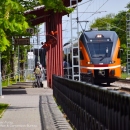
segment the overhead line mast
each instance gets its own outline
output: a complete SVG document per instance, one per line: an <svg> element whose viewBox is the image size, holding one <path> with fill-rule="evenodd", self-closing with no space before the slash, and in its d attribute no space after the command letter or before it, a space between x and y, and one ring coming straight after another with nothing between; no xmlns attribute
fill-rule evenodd
<svg viewBox="0 0 130 130"><path fill-rule="evenodd" d="M79 14L78 9L78 0L70 0L70 4L71 8L73 6L72 2L73 2L77 3L75 5L75 11L70 14L71 31L71 39L70 39L72 54L72 79L75 80L81 81L80 72L80 52L79 39L80 35L79 30L79 23L83 32L84 30L81 25L80 23L82 22L86 22L86 23L89 21L79 21L78 12ZM75 42L77 42L77 46L73 46L74 41ZM77 53L74 52L74 50L78 50L76 51ZM68 57L67 55L67 59L68 61ZM76 31L76 35L75 33ZM69 71L67 72L69 73ZM68 75L69 78L69 74Z"/></svg>
<svg viewBox="0 0 130 130"><path fill-rule="evenodd" d="M127 48L127 73L129 76L130 72L130 48L129 50L130 46L130 13L126 13L126 34Z"/></svg>
<svg viewBox="0 0 130 130"><path fill-rule="evenodd" d="M71 29L71 41L70 39L71 44L72 56L72 79L75 80L79 80L80 82L80 57L79 42L79 29L78 14L78 0L70 0L70 6L74 5L71 3L74 2L76 3L76 9L75 7L76 15L75 12L72 12L70 15ZM75 40L77 40L78 44L75 48L73 45L74 40ZM78 50L77 53L74 54L74 49L77 49ZM74 21L78 21L76 23L76 25L75 27ZM74 33L75 31L76 33L76 34ZM76 36L73 35L75 34Z"/></svg>

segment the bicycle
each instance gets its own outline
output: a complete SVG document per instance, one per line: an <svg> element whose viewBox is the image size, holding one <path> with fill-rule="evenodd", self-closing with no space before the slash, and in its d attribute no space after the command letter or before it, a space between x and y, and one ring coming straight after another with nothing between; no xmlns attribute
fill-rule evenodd
<svg viewBox="0 0 130 130"><path fill-rule="evenodd" d="M40 78L40 76L39 75L35 75L35 81L34 81L32 86L33 88L37 87L41 87Z"/></svg>
<svg viewBox="0 0 130 130"><path fill-rule="evenodd" d="M37 83L36 80L35 80L32 85L33 88L36 88L37 87Z"/></svg>

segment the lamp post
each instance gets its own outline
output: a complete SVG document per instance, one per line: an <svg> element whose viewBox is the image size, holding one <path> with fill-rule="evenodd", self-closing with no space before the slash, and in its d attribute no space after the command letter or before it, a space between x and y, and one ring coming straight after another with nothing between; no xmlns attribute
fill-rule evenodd
<svg viewBox="0 0 130 130"><path fill-rule="evenodd" d="M37 24L37 43L38 49L37 47L38 51L38 63L39 61L39 37L38 28L39 28Z"/></svg>
<svg viewBox="0 0 130 130"><path fill-rule="evenodd" d="M20 64L19 61L20 63L19 51L20 46L18 44L18 71L19 83L20 81Z"/></svg>

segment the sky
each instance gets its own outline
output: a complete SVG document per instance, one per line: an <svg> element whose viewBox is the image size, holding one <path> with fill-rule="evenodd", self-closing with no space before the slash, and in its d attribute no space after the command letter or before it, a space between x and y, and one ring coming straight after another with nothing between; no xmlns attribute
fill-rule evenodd
<svg viewBox="0 0 130 130"><path fill-rule="evenodd" d="M87 22L80 22L79 28L79 32L83 30L81 29L89 30L90 25L94 22L96 18L99 18L107 15L108 14L112 13L115 14L119 13L121 11L127 11L126 5L130 2L130 0L81 0L83 1L79 3L78 10L79 14L78 12L79 21L90 21L86 23ZM63 36L63 44L64 44L69 41L71 37L70 37L71 35L70 30L71 32L70 22L71 18L67 16L64 16L62 19ZM75 25L76 27L76 22L74 23ZM75 33L74 35L76 35ZM82 28L81 27L82 25Z"/></svg>
<svg viewBox="0 0 130 130"><path fill-rule="evenodd" d="M81 0L83 1L79 3L78 10L79 14L78 12L79 21L89 21L88 23L84 22L80 23L79 28L79 32L83 30L81 29L89 30L90 25L94 22L96 18L99 18L111 13L116 14L120 12L121 11L127 11L126 6L130 1L130 0ZM70 25L71 21L71 18L66 15L67 16L63 16L62 21L62 26L63 40L63 44L67 43L71 38L71 29ZM39 45L35 45L35 48L41 48L41 42L45 42L45 37L43 36L39 36ZM40 31L39 35L42 34L44 34L44 25L43 23L40 27ZM34 44L37 44L37 39L35 37L34 41ZM75 25L73 26L76 26L76 19L74 23ZM73 34L76 35L76 32ZM82 25L82 28L81 27Z"/></svg>

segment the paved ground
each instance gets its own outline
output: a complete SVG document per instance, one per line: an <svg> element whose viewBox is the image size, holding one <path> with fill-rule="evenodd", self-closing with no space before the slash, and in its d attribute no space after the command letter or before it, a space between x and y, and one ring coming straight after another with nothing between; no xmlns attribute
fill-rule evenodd
<svg viewBox="0 0 130 130"><path fill-rule="evenodd" d="M57 110L61 120L63 119L63 115L60 115L61 113L58 108L53 98L53 90L48 88L47 89L41 88L28 88L30 87L23 89L21 88L17 89L3 89L3 94L4 98L0 98L0 103L6 103L10 104L8 108L3 114L2 118L0 118L0 130L44 130L42 129L49 130L53 130L52 127L55 129L62 130L62 129L67 130L71 129L66 120L63 120L65 121L61 123L64 124L64 127L61 127L61 124L56 124L56 127L54 128L55 123L56 119L54 120L53 120L51 115L57 114ZM52 109L54 110L52 113Z"/></svg>

